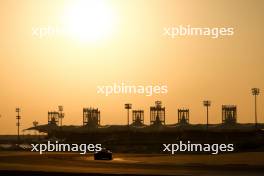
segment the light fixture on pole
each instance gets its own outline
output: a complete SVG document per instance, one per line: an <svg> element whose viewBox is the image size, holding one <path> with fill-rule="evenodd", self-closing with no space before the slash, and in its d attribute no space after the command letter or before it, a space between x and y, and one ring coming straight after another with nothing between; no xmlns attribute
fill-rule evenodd
<svg viewBox="0 0 264 176"><path fill-rule="evenodd" d="M257 129L257 122L258 124L257 119L257 96L259 95L260 91L260 89L258 88L252 88L251 91L252 91L252 95L254 96L255 110L255 126Z"/></svg>
<svg viewBox="0 0 264 176"><path fill-rule="evenodd" d="M128 103L125 104L125 109L127 109L127 124L129 128L129 111L132 107L132 104Z"/></svg>
<svg viewBox="0 0 264 176"><path fill-rule="evenodd" d="M17 118L17 124L16 122L17 130L17 139L19 143L20 137L20 118L21 120L20 112L20 108L16 108L16 110L15 110L17 113L16 120Z"/></svg>
<svg viewBox="0 0 264 176"><path fill-rule="evenodd" d="M205 100L204 99L203 104L206 108L207 124L207 129L208 131L209 121L209 114L208 109L211 104L211 101L207 100Z"/></svg>
<svg viewBox="0 0 264 176"><path fill-rule="evenodd" d="M59 112L60 126L62 126L62 119L64 118L63 107L61 104L59 107L58 105Z"/></svg>

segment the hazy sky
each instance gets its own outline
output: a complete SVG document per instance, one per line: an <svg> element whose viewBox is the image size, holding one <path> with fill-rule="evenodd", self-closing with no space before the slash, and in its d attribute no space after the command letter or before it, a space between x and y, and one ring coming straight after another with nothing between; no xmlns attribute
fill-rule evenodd
<svg viewBox="0 0 264 176"><path fill-rule="evenodd" d="M31 126L35 119L41 124L47 123L47 110L56 110L58 105L64 105L65 115L64 124L82 125L82 107L98 107L101 111L102 124L126 124L126 112L123 104L130 101L135 109L141 108L145 110L145 123L149 124L149 106L153 105L156 100L161 100L166 108L166 123L177 123L177 108L190 108L190 123L205 123L205 109L202 104L202 100L207 99L212 101L209 122L214 123L221 123L221 104L236 104L238 108L238 122L253 122L253 98L250 91L251 87L258 87L264 90L264 50L263 46L264 36L263 32L264 24L264 1L260 0L134 0L127 1L117 0L102 2L104 8L109 9L109 14L102 14L99 7L89 7L90 16L69 16L72 8L76 8L77 1L49 0L0 0L0 7L0 108L0 134L12 134L16 133L15 107L19 106L22 110L22 130ZM93 26L99 22L106 37L102 39L94 41L90 39L81 40L75 36L51 36L40 38L33 35L32 30L37 27L54 26L62 26L66 23L68 27L75 24L83 24ZM168 85L168 91L167 95L154 95L150 97L143 95L111 95L107 97L96 92L96 85L108 85L122 81L135 85ZM234 27L234 35L217 39L201 36L193 36L179 37L172 39L163 35L163 28L189 24L195 27ZM262 93L258 98L259 114L259 121L263 122L263 112L264 99ZM89 33L98 34L98 28ZM95 21L86 24L87 18ZM110 19L104 20L104 15Z"/></svg>

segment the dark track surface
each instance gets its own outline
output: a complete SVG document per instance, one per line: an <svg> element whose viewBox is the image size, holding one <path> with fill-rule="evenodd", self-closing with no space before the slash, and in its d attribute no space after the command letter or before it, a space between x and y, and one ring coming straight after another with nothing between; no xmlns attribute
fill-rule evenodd
<svg viewBox="0 0 264 176"><path fill-rule="evenodd" d="M74 175L80 176L85 175L107 175L111 176L116 175L151 175L155 176L162 175L182 175L189 176L193 175L218 176L228 175L237 176L260 176L264 175L264 153L238 153L219 155L189 155L185 154L173 156L169 155L137 154L114 154L114 160L110 161L94 161L91 154L84 155L69 153L52 153L40 155L38 153L28 152L14 152L0 152L0 175L17 175L21 176L28 175L39 175L43 176L50 175L65 175L63 176Z"/></svg>

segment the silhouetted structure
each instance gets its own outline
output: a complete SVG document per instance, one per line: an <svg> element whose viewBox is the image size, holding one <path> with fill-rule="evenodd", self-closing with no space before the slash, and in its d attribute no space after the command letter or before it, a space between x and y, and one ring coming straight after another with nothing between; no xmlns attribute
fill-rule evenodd
<svg viewBox="0 0 264 176"><path fill-rule="evenodd" d="M129 126L129 110L132 108L132 104L128 103L125 104L125 109L127 109L127 126Z"/></svg>
<svg viewBox="0 0 264 176"><path fill-rule="evenodd" d="M38 122L36 121L37 120L33 121L33 126L36 128L38 126ZM36 132L38 131L34 130L35 136L36 134Z"/></svg>
<svg viewBox="0 0 264 176"><path fill-rule="evenodd" d="M234 105L222 105L222 123L225 124L235 124L237 121L237 107Z"/></svg>
<svg viewBox="0 0 264 176"><path fill-rule="evenodd" d="M189 109L178 109L178 124L189 124Z"/></svg>
<svg viewBox="0 0 264 176"><path fill-rule="evenodd" d="M207 100L205 100L204 99L203 104L206 108L206 115L207 119L206 117L207 121L207 126L206 127L208 131L209 121L209 111L208 111L210 104L211 106L211 101Z"/></svg>
<svg viewBox="0 0 264 176"><path fill-rule="evenodd" d="M100 112L97 107L96 109L94 108L83 108L83 126L96 127L98 127L100 124Z"/></svg>
<svg viewBox="0 0 264 176"><path fill-rule="evenodd" d="M60 116L59 112L55 111L49 111L48 114L48 124L55 125L57 125L58 127L59 123L59 116Z"/></svg>
<svg viewBox="0 0 264 176"><path fill-rule="evenodd" d="M64 107L60 105L59 107L58 105L59 112L58 110L59 114L60 126L62 126L62 120L64 117L63 108Z"/></svg>
<svg viewBox="0 0 264 176"><path fill-rule="evenodd" d="M38 123L35 119L35 121L33 121L33 125L35 128L38 124Z"/></svg>
<svg viewBox="0 0 264 176"><path fill-rule="evenodd" d="M135 126L143 126L144 124L144 110L133 110L132 113L133 122L132 125Z"/></svg>
<svg viewBox="0 0 264 176"><path fill-rule="evenodd" d="M156 101L155 104L155 106L151 106L150 109L150 124L153 125L165 125L165 107L162 107L162 102L160 101Z"/></svg>
<svg viewBox="0 0 264 176"><path fill-rule="evenodd" d="M259 95L260 91L260 89L258 88L253 88L251 89L252 93L252 94L254 97L255 102L254 100L255 106L255 126L257 129L257 122L258 124L257 119L257 96Z"/></svg>
<svg viewBox="0 0 264 176"><path fill-rule="evenodd" d="M17 116L16 115L17 123L16 122L17 130L17 139L19 142L20 138L20 118L21 120L20 112L20 108L16 108Z"/></svg>

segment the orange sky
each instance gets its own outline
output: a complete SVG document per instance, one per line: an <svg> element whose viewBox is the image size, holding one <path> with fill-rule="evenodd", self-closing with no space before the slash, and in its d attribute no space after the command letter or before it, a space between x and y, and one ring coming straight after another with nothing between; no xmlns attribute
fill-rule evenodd
<svg viewBox="0 0 264 176"><path fill-rule="evenodd" d="M210 111L210 123L221 123L221 104L236 104L238 108L238 122L253 122L253 98L250 91L251 87L264 88L264 56L263 44L264 36L263 32L264 24L264 1L260 0L136 0L127 1L115 0L102 2L115 14L115 22L112 26L115 30L104 40L93 42L76 40L68 36L54 36L40 39L32 36L32 27L52 25L53 26L61 25L62 20L68 20L64 10L71 7L77 1L49 0L44 1L28 0L1 0L0 5L0 78L1 85L0 98L0 134L16 134L15 106L20 106L22 110L22 129L32 126L32 121L37 120L41 124L47 123L47 110L56 110L58 105L64 105L65 115L64 124L82 125L82 108L89 106L97 107L101 110L102 124L126 124L126 112L123 104L127 102L132 103L135 109L141 108L145 109L145 123L149 124L149 106L154 104L155 100L161 100L166 108L166 123L175 123L177 119L176 109L183 107L190 108L190 123L205 123L205 110L202 104L202 100L209 99L213 102ZM160 84L168 86L168 94L148 97L144 95L112 95L107 97L96 93L96 85L108 85L122 81L136 85L153 85ZM168 26L189 25L197 27L234 27L235 35L216 39L205 37L182 37L171 39L163 35L163 28ZM263 95L259 95L259 121L263 122Z"/></svg>

